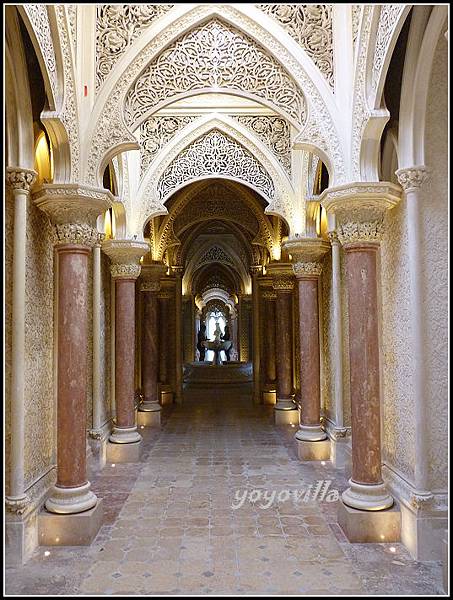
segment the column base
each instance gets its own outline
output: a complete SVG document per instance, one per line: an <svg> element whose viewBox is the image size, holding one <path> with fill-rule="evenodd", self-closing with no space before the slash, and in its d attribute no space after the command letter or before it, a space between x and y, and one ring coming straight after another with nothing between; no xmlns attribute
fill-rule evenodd
<svg viewBox="0 0 453 600"><path fill-rule="evenodd" d="M159 404L159 410L147 411L139 411L137 417L137 425L140 426L161 426L161 408Z"/></svg>
<svg viewBox="0 0 453 600"><path fill-rule="evenodd" d="M275 425L299 425L299 411L295 406L291 409L278 409L275 405L274 410Z"/></svg>
<svg viewBox="0 0 453 600"><path fill-rule="evenodd" d="M127 427L122 428L114 426L112 433L109 438L109 442L116 444L128 444L133 443L140 442L142 438L138 432L136 426L131 427Z"/></svg>
<svg viewBox="0 0 453 600"><path fill-rule="evenodd" d="M107 447L107 462L116 464L125 463L133 463L140 462L143 447L141 438L139 442L125 444L121 444L108 442Z"/></svg>
<svg viewBox="0 0 453 600"><path fill-rule="evenodd" d="M145 401L139 406L138 410L139 414L141 412L154 412L161 411L161 406L157 401L153 402L147 402Z"/></svg>
<svg viewBox="0 0 453 600"><path fill-rule="evenodd" d="M291 398L285 398L281 399L277 398L277 401L274 410L292 410L297 409L297 407L293 399Z"/></svg>
<svg viewBox="0 0 453 600"><path fill-rule="evenodd" d="M349 482L350 487L342 494L342 499L345 504L352 508L363 511L380 511L389 508L393 505L394 501L392 497L387 491L385 484L383 483L373 485L359 484L350 479Z"/></svg>
<svg viewBox="0 0 453 600"><path fill-rule="evenodd" d="M276 394L276 390L264 390L262 393L263 400L263 404L268 405L275 405L277 401Z"/></svg>
<svg viewBox="0 0 453 600"><path fill-rule="evenodd" d="M6 514L5 529L5 550L4 554L6 567L11 567L22 566L30 558L38 543L38 526L37 511L33 510L31 513L21 516Z"/></svg>
<svg viewBox="0 0 453 600"><path fill-rule="evenodd" d="M165 384L161 384L160 387L159 398L160 396L160 402L162 406L166 405L173 404L173 393L170 386Z"/></svg>
<svg viewBox="0 0 453 600"><path fill-rule="evenodd" d="M46 510L52 513L61 514L75 514L83 512L93 508L99 500L94 493L90 491L90 482L86 482L84 485L71 488L64 488L57 485L54 486L50 496L45 503Z"/></svg>
<svg viewBox="0 0 453 600"><path fill-rule="evenodd" d="M301 424L298 431L295 435L295 437L298 441L313 442L321 441L327 439L327 435L321 427L320 425L303 425Z"/></svg>
<svg viewBox="0 0 453 600"><path fill-rule="evenodd" d="M346 536L350 542L363 543L399 542L401 535L401 513L398 507L394 506L385 510L375 511L368 511L358 510L350 507L340 500L338 510L338 523Z"/></svg>
<svg viewBox="0 0 453 600"><path fill-rule="evenodd" d="M321 461L330 460L330 454L331 450L330 445L330 440L312 441L299 440L296 436L298 455L300 461Z"/></svg>
<svg viewBox="0 0 453 600"><path fill-rule="evenodd" d="M38 529L39 545L44 546L71 546L90 545L96 536L103 522L103 498L97 500L96 506L82 513L74 514L53 514L43 511L38 515Z"/></svg>

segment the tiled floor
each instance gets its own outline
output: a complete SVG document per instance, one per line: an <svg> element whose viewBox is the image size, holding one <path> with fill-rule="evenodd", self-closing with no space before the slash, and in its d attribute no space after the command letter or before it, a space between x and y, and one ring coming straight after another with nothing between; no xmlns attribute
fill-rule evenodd
<svg viewBox="0 0 453 600"><path fill-rule="evenodd" d="M40 547L25 567L6 570L6 594L150 595L155 594L345 594L411 594L441 595L441 569L438 563L416 564L401 544L349 544L336 523L336 502L294 502L293 492L307 489L308 485L330 480L330 490L342 490L347 486L345 478L328 464L301 464L296 457L292 427L277 427L273 424L272 407L254 407L246 390L232 389L227 393L219 391L205 392L187 391L184 405L166 410L161 431L143 430L146 449L141 464L106 466L102 474L93 480L93 490L104 499L105 515L104 526L90 548L48 548L51 555L44 557L45 548ZM255 499L261 491L280 493L280 502L270 496L251 503L249 495L237 509L244 492L254 491Z"/></svg>

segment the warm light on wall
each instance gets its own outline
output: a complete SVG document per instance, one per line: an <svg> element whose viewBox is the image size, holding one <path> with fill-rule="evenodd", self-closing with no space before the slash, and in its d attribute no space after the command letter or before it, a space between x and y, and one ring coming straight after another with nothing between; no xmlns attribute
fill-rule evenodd
<svg viewBox="0 0 453 600"><path fill-rule="evenodd" d="M112 209L108 209L105 213L104 218L104 231L106 239L110 239L115 238L116 229L115 224L115 217Z"/></svg>
<svg viewBox="0 0 453 600"><path fill-rule="evenodd" d="M41 131L37 138L35 148L35 162L34 166L35 170L38 174L38 183L46 182L49 183L53 181L53 166L52 151L49 145L44 131Z"/></svg>
<svg viewBox="0 0 453 600"><path fill-rule="evenodd" d="M274 244L276 245L273 245L271 253L272 257L273 260L278 261L280 260L281 256L281 246L278 244Z"/></svg>

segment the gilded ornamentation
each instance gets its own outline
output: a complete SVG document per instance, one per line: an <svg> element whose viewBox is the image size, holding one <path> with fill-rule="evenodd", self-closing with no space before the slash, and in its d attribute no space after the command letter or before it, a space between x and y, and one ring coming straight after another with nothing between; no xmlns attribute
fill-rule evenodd
<svg viewBox="0 0 453 600"><path fill-rule="evenodd" d="M198 117L186 115L187 116L154 116L147 119L140 127L140 160L141 178L158 153L174 136L178 131Z"/></svg>
<svg viewBox="0 0 453 600"><path fill-rule="evenodd" d="M245 115L235 115L233 118L249 129L266 144L288 174L291 175L291 127L287 120L279 116L257 115L253 116Z"/></svg>
<svg viewBox="0 0 453 600"><path fill-rule="evenodd" d="M290 275L280 275L275 277L274 277L272 281L273 289L277 291L292 291L294 287L294 278Z"/></svg>
<svg viewBox="0 0 453 600"><path fill-rule="evenodd" d="M296 276L297 277L319 276L322 271L322 264L318 262L295 262L293 265L293 269Z"/></svg>
<svg viewBox="0 0 453 600"><path fill-rule="evenodd" d="M145 292L156 292L160 290L160 283L161 282L152 280L146 279L140 283L140 291Z"/></svg>
<svg viewBox="0 0 453 600"><path fill-rule="evenodd" d="M172 8L172 4L97 4L96 11L96 90L98 90L118 60L144 30Z"/></svg>
<svg viewBox="0 0 453 600"><path fill-rule="evenodd" d="M218 262L226 264L233 266L234 264L232 259L221 247L217 246L213 246L205 252L200 258L196 265L200 266L206 263L214 262Z"/></svg>
<svg viewBox="0 0 453 600"><path fill-rule="evenodd" d="M279 22L292 38L296 40L314 62L333 89L334 83L333 60L332 5L271 4L256 5L264 12L268 13Z"/></svg>
<svg viewBox="0 0 453 600"><path fill-rule="evenodd" d="M31 187L35 182L37 177L37 173L33 170L20 168L11 167L7 167L6 172L6 181L8 185L14 189L21 189L29 193Z"/></svg>
<svg viewBox="0 0 453 600"><path fill-rule="evenodd" d="M156 106L173 97L190 90L212 88L224 88L245 91L274 104L300 124L304 123L306 113L305 100L300 88L281 65L261 48L253 39L218 19L214 19L189 31L160 53L144 70L129 91L125 99L124 113L127 124L132 131L142 117Z"/></svg>
<svg viewBox="0 0 453 600"><path fill-rule="evenodd" d="M407 168L399 169L394 173L397 175L398 181L401 186L406 193L421 188L428 180L430 176L430 171L427 167L423 166L418 166Z"/></svg>
<svg viewBox="0 0 453 600"><path fill-rule="evenodd" d="M277 292L268 290L269 291L263 291L262 294L262 298L265 300L272 301L276 300L276 293Z"/></svg>
<svg viewBox="0 0 453 600"><path fill-rule="evenodd" d="M267 199L272 200L275 195L275 188L271 178L264 168L246 148L219 130L212 130L185 148L167 167L160 177L157 187L159 197L162 201L166 198L178 187L184 183L193 179L211 175L222 175L244 180L263 193Z"/></svg>

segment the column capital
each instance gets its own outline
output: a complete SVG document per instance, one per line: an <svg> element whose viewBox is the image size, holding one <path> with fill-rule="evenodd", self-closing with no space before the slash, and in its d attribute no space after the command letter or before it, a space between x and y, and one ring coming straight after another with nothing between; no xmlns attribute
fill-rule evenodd
<svg viewBox="0 0 453 600"><path fill-rule="evenodd" d="M262 298L265 300L271 301L275 301L276 299L276 292L273 290L266 290L262 292Z"/></svg>
<svg viewBox="0 0 453 600"><path fill-rule="evenodd" d="M111 267L111 273L113 278L132 278L136 279L140 275L141 267L139 261L141 257L149 251L149 247L148 243L131 240L114 240L110 239L103 242L102 249L110 258L112 262Z"/></svg>
<svg viewBox="0 0 453 600"><path fill-rule="evenodd" d="M150 264L142 265L141 269L140 282L140 291L146 292L147 291L154 291L156 292L160 290L160 279L165 275L166 271L166 265L159 263L154 264Z"/></svg>
<svg viewBox="0 0 453 600"><path fill-rule="evenodd" d="M170 267L172 274L174 274L176 276L182 276L182 274L184 270L184 266L180 265L173 265Z"/></svg>
<svg viewBox="0 0 453 600"><path fill-rule="evenodd" d="M14 190L21 190L27 193L29 193L32 186L35 182L37 178L37 174L35 170L19 167L6 167L6 183Z"/></svg>
<svg viewBox="0 0 453 600"><path fill-rule="evenodd" d="M272 286L274 290L279 291L284 291L289 292L293 290L294 286L294 276L292 267L291 263L279 263L275 262L268 265L266 270L267 274L272 277Z"/></svg>
<svg viewBox="0 0 453 600"><path fill-rule="evenodd" d="M259 265L251 265L250 268L250 272L252 276L257 276L263 273L263 266L258 264Z"/></svg>
<svg viewBox="0 0 453 600"><path fill-rule="evenodd" d="M320 202L327 212L335 215L337 226L336 230L338 238L342 245L369 243L379 244L384 232L384 218L386 211L395 207L400 200L402 191L401 187L389 182L358 182L327 189L320 195Z"/></svg>
<svg viewBox="0 0 453 600"><path fill-rule="evenodd" d="M338 234L336 230L331 230L333 231L329 231L327 234L329 238L331 245L335 244L339 244Z"/></svg>
<svg viewBox="0 0 453 600"><path fill-rule="evenodd" d="M326 253L330 250L330 243L318 238L307 238L297 236L288 239L283 246L290 254L294 272L297 278L311 277L316 277L320 275L322 270L322 259Z"/></svg>
<svg viewBox="0 0 453 600"><path fill-rule="evenodd" d="M423 165L398 169L395 173L401 186L406 193L421 188L426 181L430 178L430 169Z"/></svg>
<svg viewBox="0 0 453 600"><path fill-rule="evenodd" d="M163 300L167 300L172 299L174 295L171 291L167 289L168 290L161 290L158 294L158 298Z"/></svg>

